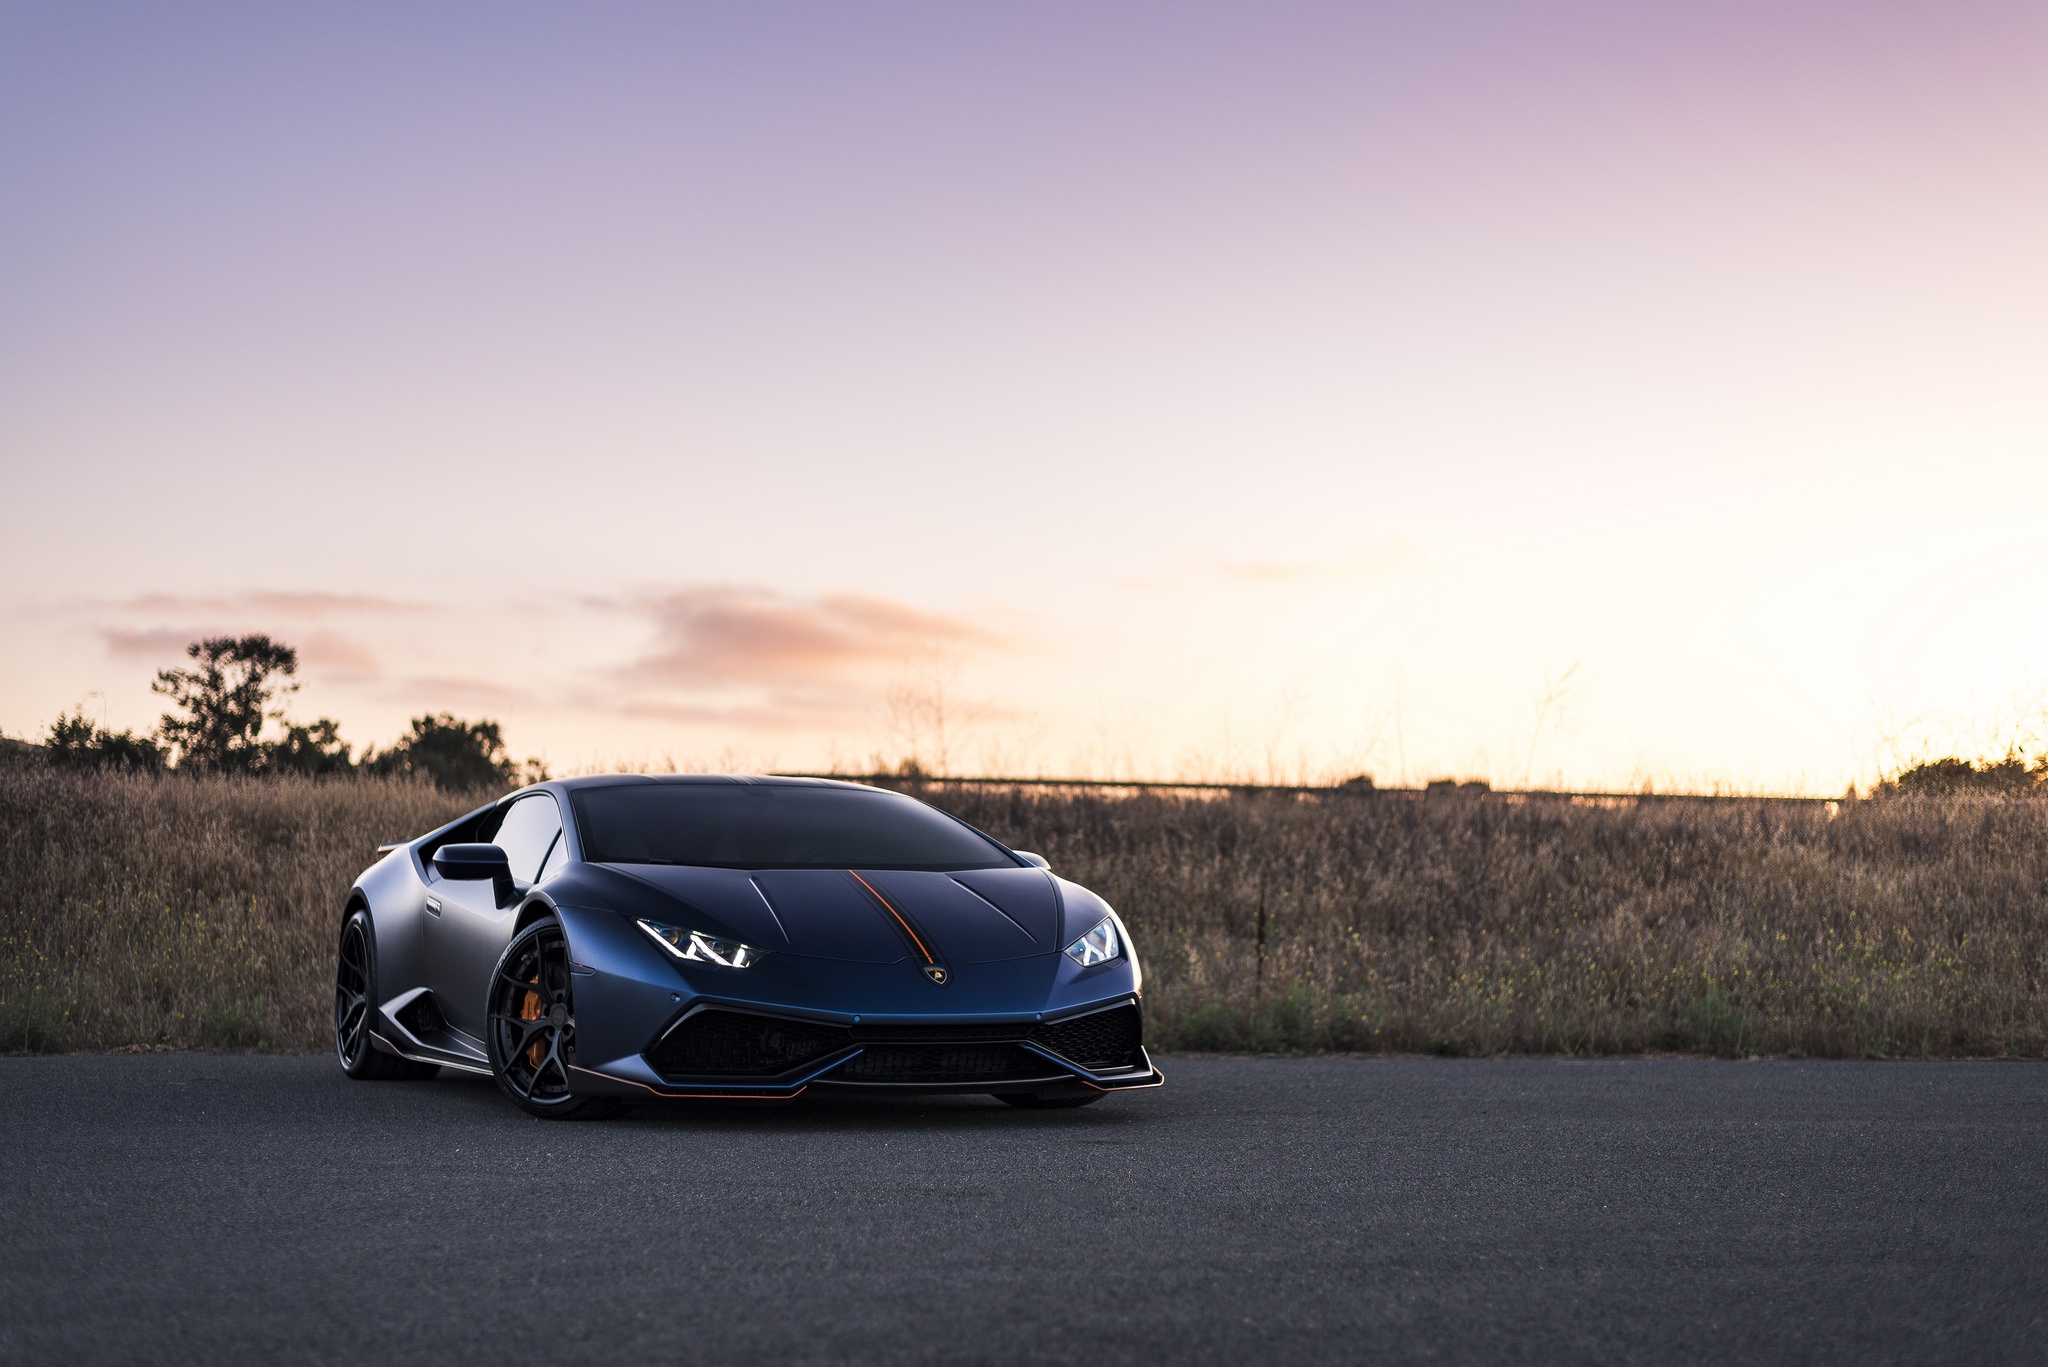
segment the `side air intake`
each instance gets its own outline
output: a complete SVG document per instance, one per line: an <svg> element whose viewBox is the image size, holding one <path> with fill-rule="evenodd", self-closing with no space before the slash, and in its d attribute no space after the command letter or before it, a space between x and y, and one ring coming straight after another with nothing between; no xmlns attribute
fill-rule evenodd
<svg viewBox="0 0 2048 1367"><path fill-rule="evenodd" d="M702 1010L690 1016L672 1029L645 1055L650 1066L667 1080L718 1077L773 1077L853 1045L852 1032L841 1026L721 1010Z"/></svg>
<svg viewBox="0 0 2048 1367"><path fill-rule="evenodd" d="M1142 1037L1142 1021L1136 1005L1125 1005L1054 1023L1035 1026L1028 1035L1030 1042L1092 1072L1110 1072L1137 1066Z"/></svg>

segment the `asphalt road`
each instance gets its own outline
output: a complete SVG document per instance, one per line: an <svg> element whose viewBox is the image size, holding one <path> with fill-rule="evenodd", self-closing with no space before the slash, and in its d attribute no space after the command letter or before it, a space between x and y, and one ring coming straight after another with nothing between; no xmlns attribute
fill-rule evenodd
<svg viewBox="0 0 2048 1367"><path fill-rule="evenodd" d="M2048 1362L2048 1065L1656 1061L1166 1060L1167 1088L1064 1114L1017 1113L985 1099L804 1104L767 1111L638 1111L606 1124L536 1122L501 1103L487 1082L350 1083L323 1059L164 1055L0 1060L0 1362L728 1363L883 1362Z"/></svg>

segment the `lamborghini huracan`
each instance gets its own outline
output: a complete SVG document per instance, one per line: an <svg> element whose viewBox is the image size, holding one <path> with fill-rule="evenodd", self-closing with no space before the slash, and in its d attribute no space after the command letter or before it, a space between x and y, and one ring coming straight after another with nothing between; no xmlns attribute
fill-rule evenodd
<svg viewBox="0 0 2048 1367"><path fill-rule="evenodd" d="M601 776L546 782L522 789L415 840L386 846L347 894L340 931L334 1009L336 1057L353 1079L424 1077L443 1067L489 1074L513 1102L538 1117L596 1118L630 1101L790 1100L805 1094L985 1093L1022 1108L1075 1107L1163 1081L1144 1050L1140 968L1124 924L1101 898L963 822L910 796L860 784L798 778Z"/></svg>

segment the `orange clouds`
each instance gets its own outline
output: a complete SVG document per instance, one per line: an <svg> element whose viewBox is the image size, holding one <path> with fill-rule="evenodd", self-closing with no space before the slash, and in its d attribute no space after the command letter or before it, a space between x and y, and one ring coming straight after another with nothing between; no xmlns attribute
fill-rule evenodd
<svg viewBox="0 0 2048 1367"><path fill-rule="evenodd" d="M886 671L899 671L907 660L936 651L959 652L1004 645L1003 635L974 623L873 596L838 594L805 599L758 588L699 586L673 590L633 604L656 628L649 649L615 675L629 693L612 704L623 715L675 721L712 721L770 730L851 716L873 707L883 694Z"/></svg>
<svg viewBox="0 0 2048 1367"><path fill-rule="evenodd" d="M893 663L914 652L939 647L975 647L998 643L998 635L976 625L875 597L843 594L804 600L759 589L708 587L676 590L648 602L643 608L657 627L653 650L625 670L626 679L655 687L692 689L740 686L799 688L843 681L873 665Z"/></svg>
<svg viewBox="0 0 2048 1367"><path fill-rule="evenodd" d="M336 615L377 615L416 614L432 611L429 605L367 594L308 591L256 591L227 595L182 595L159 593L140 594L108 605L124 611L154 616L199 614L243 616L254 615L310 620Z"/></svg>
<svg viewBox="0 0 2048 1367"><path fill-rule="evenodd" d="M183 661L189 643L209 636L235 634L232 630L217 628L117 628L102 628L101 635L113 656L145 660L167 666ZM377 657L367 644L349 635L317 630L301 639L287 640L297 648L302 666L336 675L373 676L379 672Z"/></svg>
<svg viewBox="0 0 2048 1367"><path fill-rule="evenodd" d="M201 635L174 628L108 628L100 631L110 653L117 657L142 659L173 665L184 658L186 646Z"/></svg>
<svg viewBox="0 0 2048 1367"><path fill-rule="evenodd" d="M880 596L856 594L797 595L755 586L685 584L623 597L469 607L462 616L465 625L493 613L500 631L445 633L434 628L449 612L441 605L356 594L254 592L199 595L152 593L92 605L109 655L156 668L182 662L188 642L212 635L264 631L299 648L302 676L346 722L357 704L374 713L397 708L618 718L640 723L775 733L853 726L876 713L918 664L942 656L950 660L1016 644L1008 632ZM543 656L491 645L523 632L545 634L559 646Z"/></svg>

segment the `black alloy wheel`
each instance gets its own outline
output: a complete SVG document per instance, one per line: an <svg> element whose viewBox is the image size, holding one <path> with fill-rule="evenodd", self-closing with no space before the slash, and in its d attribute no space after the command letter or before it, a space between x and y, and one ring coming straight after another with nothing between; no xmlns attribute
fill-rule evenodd
<svg viewBox="0 0 2048 1367"><path fill-rule="evenodd" d="M569 1071L574 1062L574 1018L567 939L559 921L552 918L537 921L516 936L500 958L489 987L488 1040L492 1072L501 1090L530 1114L554 1119L597 1119L616 1113L620 1105L611 1098L578 1097L571 1092Z"/></svg>
<svg viewBox="0 0 2048 1367"><path fill-rule="evenodd" d="M414 1062L377 1049L370 1029L377 1007L374 928L367 911L359 906L345 920L338 949L335 997L335 1046L338 1060L347 1076L360 1080L417 1080L435 1076L440 1071L437 1065Z"/></svg>

